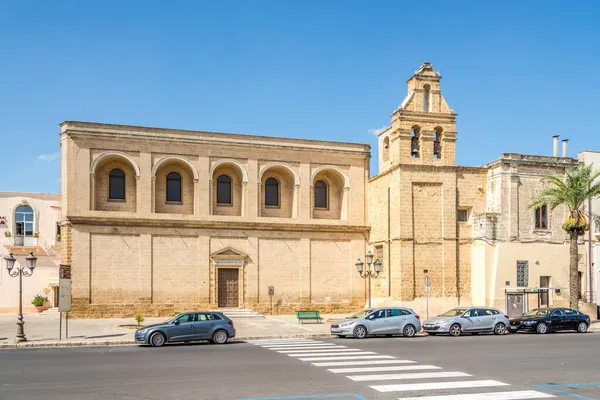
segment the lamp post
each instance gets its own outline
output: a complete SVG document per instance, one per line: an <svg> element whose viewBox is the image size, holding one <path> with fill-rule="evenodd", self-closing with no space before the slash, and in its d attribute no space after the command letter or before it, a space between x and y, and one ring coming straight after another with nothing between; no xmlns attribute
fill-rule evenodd
<svg viewBox="0 0 600 400"><path fill-rule="evenodd" d="M33 273L36 266L37 259L31 251L25 259L26 261L26 266L29 270L25 269L25 266L21 265L15 269L14 266L16 260L13 255L13 253L9 253L9 255L4 257L9 276L14 277L19 277L19 313L17 319L17 332L15 342L18 343L27 341L24 332L24 326L22 310L22 282L23 276L30 277Z"/></svg>
<svg viewBox="0 0 600 400"><path fill-rule="evenodd" d="M373 255L370 250L365 257L368 266L366 272L364 269L364 263L359 259L354 263L360 276L364 279L368 279L368 308L371 308L371 278L376 279L381 271L382 263L377 259L373 264ZM374 270L370 269L372 264L374 266Z"/></svg>

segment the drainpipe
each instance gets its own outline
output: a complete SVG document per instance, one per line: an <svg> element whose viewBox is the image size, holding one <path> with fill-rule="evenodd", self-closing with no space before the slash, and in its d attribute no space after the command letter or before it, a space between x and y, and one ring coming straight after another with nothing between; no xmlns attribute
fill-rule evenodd
<svg viewBox="0 0 600 400"><path fill-rule="evenodd" d="M554 135L553 138L553 155L554 157L558 157L559 135Z"/></svg>
<svg viewBox="0 0 600 400"><path fill-rule="evenodd" d="M567 153L568 139L564 139L563 141L562 139L562 157L565 158L567 157Z"/></svg>

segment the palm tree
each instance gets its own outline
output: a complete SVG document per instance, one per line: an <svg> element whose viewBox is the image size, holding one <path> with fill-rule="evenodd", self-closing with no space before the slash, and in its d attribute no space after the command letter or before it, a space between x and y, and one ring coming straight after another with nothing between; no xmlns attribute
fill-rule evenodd
<svg viewBox="0 0 600 400"><path fill-rule="evenodd" d="M578 237L583 235L590 228L585 209L585 203L588 199L592 199L600 196L600 171L595 171L592 165L580 164L565 175L564 179L555 175L547 175L543 178L549 185L534 196L530 202L529 209L535 209L547 205L553 210L557 207L563 205L567 207L569 215L561 227L568 233L570 240L570 277L570 308L577 308L579 296L580 286L578 271Z"/></svg>

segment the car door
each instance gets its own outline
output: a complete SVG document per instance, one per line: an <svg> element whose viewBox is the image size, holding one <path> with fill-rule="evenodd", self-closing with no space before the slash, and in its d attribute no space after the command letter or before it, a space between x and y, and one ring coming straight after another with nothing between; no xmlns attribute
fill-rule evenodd
<svg viewBox="0 0 600 400"><path fill-rule="evenodd" d="M167 330L167 340L172 341L181 341L194 340L195 332L195 316L192 312L183 314L173 321Z"/></svg>
<svg viewBox="0 0 600 400"><path fill-rule="evenodd" d="M196 313L195 330L195 335L197 338L197 340L203 340L210 339L212 335L212 328L215 322L210 313Z"/></svg>
<svg viewBox="0 0 600 400"><path fill-rule="evenodd" d="M578 312L572 309L568 309L566 308L562 311L564 311L564 328L562 329L576 330L580 321Z"/></svg>
<svg viewBox="0 0 600 400"><path fill-rule="evenodd" d="M387 309L380 309L375 311L366 317L367 323L368 324L367 329L369 334L384 334L387 324Z"/></svg>
<svg viewBox="0 0 600 400"><path fill-rule="evenodd" d="M386 333L390 334L397 333L402 333L403 329L406 322L406 316L402 314L401 310L397 308L387 309L387 320L388 320L385 334Z"/></svg>
<svg viewBox="0 0 600 400"><path fill-rule="evenodd" d="M490 331L494 329L496 317L491 309L485 308L479 308L478 311L478 319L477 323L480 330L485 331Z"/></svg>
<svg viewBox="0 0 600 400"><path fill-rule="evenodd" d="M460 319L461 326L464 332L475 332L479 330L478 325L478 310L475 308L471 308L464 312Z"/></svg>
<svg viewBox="0 0 600 400"><path fill-rule="evenodd" d="M564 312L560 309L555 309L551 314L549 318L550 329L553 330L562 330L567 329L565 325L565 317Z"/></svg>

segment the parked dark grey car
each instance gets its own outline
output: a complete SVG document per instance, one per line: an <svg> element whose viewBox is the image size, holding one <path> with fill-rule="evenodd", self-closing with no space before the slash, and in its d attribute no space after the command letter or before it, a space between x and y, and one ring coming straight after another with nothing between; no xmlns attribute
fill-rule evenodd
<svg viewBox="0 0 600 400"><path fill-rule="evenodd" d="M190 312L177 315L170 320L162 324L157 324L144 327L136 331L135 338L137 344L149 344L155 347L159 347L168 342L178 342L207 340L213 343L222 344L226 342L230 338L235 337L235 329L232 321L221 313L215 312Z"/></svg>

